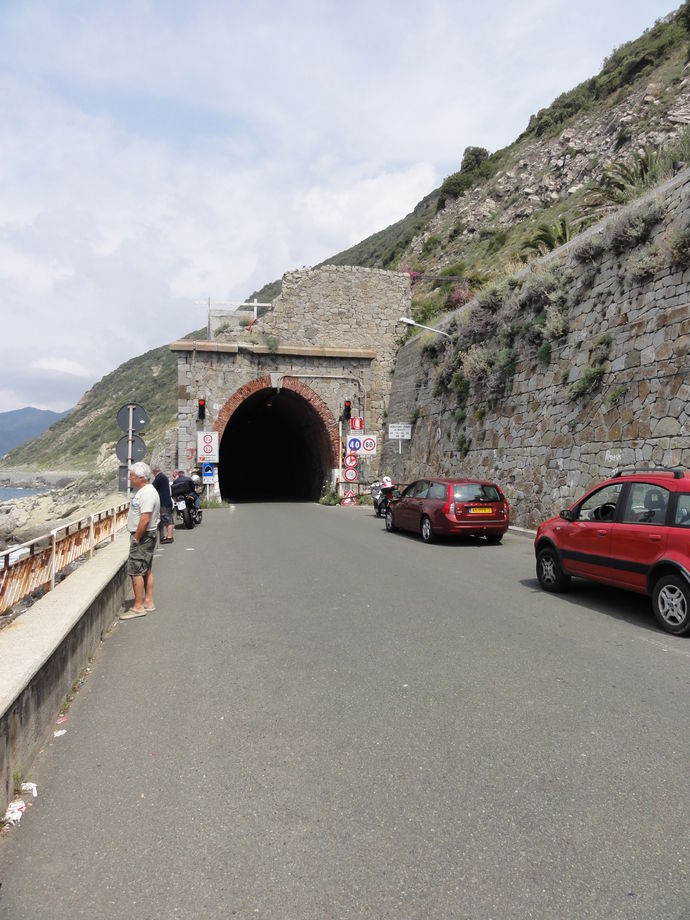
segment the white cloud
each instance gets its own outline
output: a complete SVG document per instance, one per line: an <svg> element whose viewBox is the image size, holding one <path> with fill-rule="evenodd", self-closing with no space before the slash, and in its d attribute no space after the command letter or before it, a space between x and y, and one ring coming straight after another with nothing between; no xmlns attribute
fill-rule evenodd
<svg viewBox="0 0 690 920"><path fill-rule="evenodd" d="M123 361L205 324L201 299L238 300L301 264L315 264L401 218L459 165L464 147L475 143L493 149L513 141L536 110L598 69L604 56L674 7L663 0L584 0L576 6L563 0L499 1L489 6L442 0L353 0L348 4L318 0L260 0L253 4L213 0L197 4L101 0L78 0L66 6L49 0L8 0L0 6L0 116L3 126L3 154L0 160L0 300L3 332L13 347L0 363L0 411L30 404L62 409L75 403L85 388Z"/></svg>
<svg viewBox="0 0 690 920"><path fill-rule="evenodd" d="M79 377L89 377L94 373L91 369L84 366L75 361L52 357L47 357L35 360L30 363L29 367L33 369L49 371L54 371L60 374L64 374Z"/></svg>

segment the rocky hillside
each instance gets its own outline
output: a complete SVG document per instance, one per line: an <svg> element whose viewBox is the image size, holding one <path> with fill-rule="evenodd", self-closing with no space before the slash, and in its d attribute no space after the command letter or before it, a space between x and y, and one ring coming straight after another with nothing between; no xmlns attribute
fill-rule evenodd
<svg viewBox="0 0 690 920"><path fill-rule="evenodd" d="M409 270L414 284L414 317L422 323L450 311L512 272L526 260L565 242L611 209L620 206L673 173L675 164L690 160L690 70L688 66L690 39L690 7L687 1L680 9L610 55L599 74L555 100L552 105L532 117L524 133L505 149L493 153L474 146L466 149L460 169L429 195L405 218L326 262ZM90 470L112 482L117 466L113 448L120 435L114 419L119 406L131 399L145 406L152 424L144 439L151 448L161 444L165 431L176 423L176 360L164 346L124 364L86 393L72 414L39 438L13 451L0 462L0 466ZM275 281L250 296L269 301L280 291L280 282ZM189 337L206 335L197 331Z"/></svg>

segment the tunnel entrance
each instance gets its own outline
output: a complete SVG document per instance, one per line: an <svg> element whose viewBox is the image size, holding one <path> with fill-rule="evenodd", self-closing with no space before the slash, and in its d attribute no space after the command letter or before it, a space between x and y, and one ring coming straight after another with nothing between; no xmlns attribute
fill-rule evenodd
<svg viewBox="0 0 690 920"><path fill-rule="evenodd" d="M287 388L264 387L246 397L237 407L230 417L221 438L219 452L219 485L222 499L231 502L279 500L318 501L325 483L329 481L333 464L331 440L322 416L305 397Z"/></svg>

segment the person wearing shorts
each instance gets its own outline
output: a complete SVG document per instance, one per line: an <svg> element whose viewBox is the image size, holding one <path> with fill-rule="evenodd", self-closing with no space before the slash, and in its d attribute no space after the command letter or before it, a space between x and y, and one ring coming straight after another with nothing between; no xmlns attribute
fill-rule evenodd
<svg viewBox="0 0 690 920"><path fill-rule="evenodd" d="M157 533L160 516L160 501L158 493L151 483L151 471L149 465L141 461L133 464L129 474L130 483L137 491L131 500L128 515L127 528L130 534L130 545L127 566L127 574L131 577L135 601L129 611L120 614L120 619L128 619L145 616L148 611L156 610L153 596L154 580L152 569L152 563L157 540Z"/></svg>

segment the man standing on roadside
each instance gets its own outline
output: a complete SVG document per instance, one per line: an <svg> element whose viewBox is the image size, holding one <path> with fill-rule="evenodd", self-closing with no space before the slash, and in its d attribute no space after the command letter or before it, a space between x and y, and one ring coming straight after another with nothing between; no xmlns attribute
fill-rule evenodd
<svg viewBox="0 0 690 920"><path fill-rule="evenodd" d="M173 543L174 539L173 507L170 486L168 478L161 470L159 466L155 465L151 467L154 475L152 484L158 493L160 500L160 520L161 544Z"/></svg>
<svg viewBox="0 0 690 920"><path fill-rule="evenodd" d="M157 540L157 532L160 516L160 501L158 493L151 483L151 471L149 465L141 461L133 464L129 474L130 483L137 491L131 500L128 514L127 527L130 534L130 546L126 572L131 576L134 594L134 602L129 611L121 613L119 618L124 620L144 616L149 611L155 610L153 594L154 580L152 569L152 562Z"/></svg>

